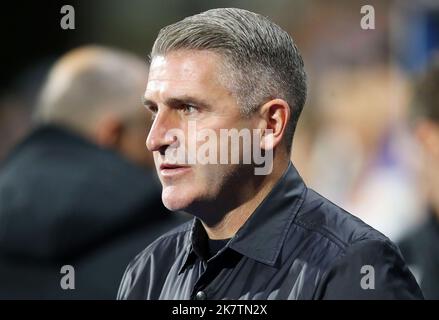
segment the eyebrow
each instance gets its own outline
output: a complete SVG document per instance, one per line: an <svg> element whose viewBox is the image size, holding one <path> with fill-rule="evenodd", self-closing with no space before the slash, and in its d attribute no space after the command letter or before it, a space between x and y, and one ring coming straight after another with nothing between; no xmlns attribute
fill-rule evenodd
<svg viewBox="0 0 439 320"><path fill-rule="evenodd" d="M187 104L192 105L206 109L210 109L211 108L210 104L205 101L198 98L193 97L189 96L182 96L178 97L175 97L166 99L164 103L168 106L172 107L176 107L183 104ZM142 95L142 100L145 107L157 106L156 102L150 99L148 99L143 96Z"/></svg>

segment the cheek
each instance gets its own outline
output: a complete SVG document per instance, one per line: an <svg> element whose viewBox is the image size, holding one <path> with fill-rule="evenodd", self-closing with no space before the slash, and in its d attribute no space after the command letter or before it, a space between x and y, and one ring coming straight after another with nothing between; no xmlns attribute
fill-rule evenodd
<svg viewBox="0 0 439 320"><path fill-rule="evenodd" d="M209 198L213 194L215 193L221 183L221 175L220 169L218 165L209 165L196 165L192 176L187 180L182 183L190 192L191 196L204 198L205 197Z"/></svg>
<svg viewBox="0 0 439 320"><path fill-rule="evenodd" d="M210 194L215 193L222 188L223 185L229 175L229 171L232 170L232 165L211 164L213 165L207 165L201 166L198 179L198 186L204 186L205 192Z"/></svg>

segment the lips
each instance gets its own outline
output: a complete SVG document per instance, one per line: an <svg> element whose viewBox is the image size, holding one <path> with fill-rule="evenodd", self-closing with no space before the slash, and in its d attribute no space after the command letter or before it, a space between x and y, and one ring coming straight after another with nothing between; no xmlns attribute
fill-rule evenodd
<svg viewBox="0 0 439 320"><path fill-rule="evenodd" d="M187 166L175 164L170 164L164 163L160 165L160 174L163 176L167 177L181 175L188 172L191 168L190 166Z"/></svg>

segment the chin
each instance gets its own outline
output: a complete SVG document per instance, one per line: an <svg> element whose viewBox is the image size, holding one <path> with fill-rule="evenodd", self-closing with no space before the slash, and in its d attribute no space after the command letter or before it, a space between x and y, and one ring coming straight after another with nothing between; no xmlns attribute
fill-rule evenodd
<svg viewBox="0 0 439 320"><path fill-rule="evenodd" d="M179 189L172 186L168 187L163 187L162 196L162 201L164 205L168 210L173 211L183 210L188 207L193 203L193 197L189 196L186 191L176 190Z"/></svg>

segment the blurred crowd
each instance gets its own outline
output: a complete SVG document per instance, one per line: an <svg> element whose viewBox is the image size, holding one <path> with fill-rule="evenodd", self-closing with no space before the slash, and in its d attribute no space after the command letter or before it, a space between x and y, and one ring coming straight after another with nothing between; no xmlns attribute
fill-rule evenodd
<svg viewBox="0 0 439 320"><path fill-rule="evenodd" d="M123 50L97 45L70 50L60 59L39 60L13 78L14 87L2 92L0 101L0 298L83 298L114 299L124 269L131 259L159 234L186 219L184 215L169 214L160 202L160 189L145 142L150 120L140 101L147 75L146 61L127 51L140 52L139 47L124 45L133 38L110 42L110 46L128 49ZM261 2L240 1L241 6L265 14L290 31L304 57L310 84L309 97L293 143L293 161L308 185L398 243L427 298L439 298L439 54L439 7L427 1L414 10L407 1L370 1L375 6L377 30L364 31L359 27L360 5L352 2L300 1L293 5L278 1L268 8ZM66 291L59 288L60 266L75 265L78 290ZM206 9L199 1L189 1L181 16ZM102 42L108 42L110 23L94 27L94 34L104 34ZM126 30L141 34L143 29L134 20ZM115 2L109 1L109 12L118 11ZM99 1L95 2L94 13L99 16ZM409 48L414 38L418 48ZM171 12L167 20L178 14ZM159 26L167 22L153 21Z"/></svg>

